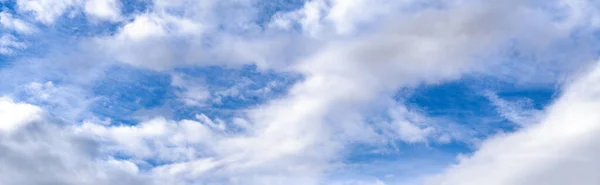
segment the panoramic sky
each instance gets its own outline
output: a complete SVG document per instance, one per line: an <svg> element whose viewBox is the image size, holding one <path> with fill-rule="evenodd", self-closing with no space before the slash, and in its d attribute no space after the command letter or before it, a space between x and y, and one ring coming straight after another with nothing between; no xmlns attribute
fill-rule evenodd
<svg viewBox="0 0 600 185"><path fill-rule="evenodd" d="M0 0L0 185L11 185L363 185L600 185L600 16L600 1L592 0Z"/></svg>

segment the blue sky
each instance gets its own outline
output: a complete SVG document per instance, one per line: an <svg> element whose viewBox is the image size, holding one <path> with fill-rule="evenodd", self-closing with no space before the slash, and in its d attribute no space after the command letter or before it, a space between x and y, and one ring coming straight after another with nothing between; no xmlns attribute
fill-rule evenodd
<svg viewBox="0 0 600 185"><path fill-rule="evenodd" d="M0 182L9 185L50 184L162 184L185 185L192 184L405 185L463 185L600 184L594 172L600 167L598 137L600 128L599 67L600 4L591 0L493 0L489 1L391 0L0 0L0 167Z"/></svg>

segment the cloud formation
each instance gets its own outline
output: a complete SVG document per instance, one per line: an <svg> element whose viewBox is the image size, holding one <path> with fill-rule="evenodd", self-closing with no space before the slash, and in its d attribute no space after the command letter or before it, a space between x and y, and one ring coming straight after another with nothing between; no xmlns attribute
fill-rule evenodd
<svg viewBox="0 0 600 185"><path fill-rule="evenodd" d="M446 122L398 99L406 99L399 91L457 81L467 76L499 78L514 83L559 83L558 77L578 75L591 58L596 58L597 44L593 38L597 30L598 14L594 1L465 1L317 0L297 2L292 8L271 10L263 6L265 2L252 0L226 1L159 0L139 2L108 0L15 0L11 9L0 13L0 25L7 30L0 39L0 54L26 53L16 58L0 58L0 76L8 80L0 89L6 96L0 99L0 153L0 181L10 184L257 184L390 184L405 182L439 185L448 184L596 184L594 154L595 126L600 121L595 117L598 69L559 85L564 88L561 97L542 111L508 102L492 92L485 94L501 117L520 125L516 130L490 137L476 138L468 126ZM229 115L209 114L215 101L226 107L220 98L237 96L240 91L249 90L253 80L232 80L228 90L211 89L200 75L185 71L214 67L236 69L249 65L257 67L257 73L291 74L301 76L280 95L254 105L246 105ZM472 152L444 171L437 174L449 161L411 179L393 179L402 172L387 171L370 179L354 174L338 177L340 171L349 171L366 156L390 152L416 153L419 146L435 151L456 146L443 154L453 156L460 152ZM92 107L104 98L107 109L121 110L121 106L144 116L103 117ZM130 80L126 73L143 73L148 82ZM269 91L277 81L273 82L251 91ZM131 69L121 73L109 73L120 68ZM152 97L136 96L147 90ZM468 145L473 150L460 151L462 145ZM539 76L551 76L557 79L540 79ZM132 87L102 89L119 85ZM103 81L106 76L117 80ZM102 96L113 93L112 99Z"/></svg>
<svg viewBox="0 0 600 185"><path fill-rule="evenodd" d="M459 164L450 168L442 174L432 177L427 184L445 184L449 185L460 184L512 184L516 185L535 184L598 184L600 180L594 172L598 170L598 161L593 157L598 155L597 145L598 125L600 118L594 112L600 108L598 96L598 82L600 75L600 69L595 64L590 71L577 79L564 90L563 95L550 106L543 119L538 124L526 127L514 133L495 136L484 142L478 150L473 154L460 160Z"/></svg>

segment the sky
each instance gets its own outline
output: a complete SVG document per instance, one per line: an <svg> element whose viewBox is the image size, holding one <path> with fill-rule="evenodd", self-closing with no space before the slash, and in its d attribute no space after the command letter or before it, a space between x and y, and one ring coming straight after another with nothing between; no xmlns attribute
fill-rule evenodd
<svg viewBox="0 0 600 185"><path fill-rule="evenodd" d="M592 0L0 0L0 182L4 185L165 185L273 185L561 185L565 184L600 185L600 113L600 2Z"/></svg>

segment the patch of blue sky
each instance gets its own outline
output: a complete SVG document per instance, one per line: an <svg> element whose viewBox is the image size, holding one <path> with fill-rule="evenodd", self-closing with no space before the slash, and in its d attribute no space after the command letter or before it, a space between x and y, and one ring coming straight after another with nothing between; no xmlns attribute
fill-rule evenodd
<svg viewBox="0 0 600 185"><path fill-rule="evenodd" d="M22 48L15 48L13 52L7 55L0 55L0 68L11 66L17 62L24 61L33 61L30 59L38 58L42 56L49 57L57 57L51 55L65 55L65 51L73 53L77 50L81 40L96 36L110 35L116 32L123 23L113 23L105 21L100 21L94 22L87 19L83 13L79 12L70 17L66 13L58 17L51 26L45 24L37 23L32 16L23 16L27 14L17 14L14 5L13 1L7 1L8 8L4 10L13 15L13 18L24 20L33 26L36 31L32 34L21 34L15 31L4 29L0 29L0 35L9 34L13 36L19 42L23 43L26 47ZM64 53L56 53L60 51Z"/></svg>
<svg viewBox="0 0 600 185"><path fill-rule="evenodd" d="M87 18L83 12L77 12L76 16L70 17L64 15L57 19L52 27L44 27L43 29L55 34L55 38L67 37L73 39L86 38L96 36L110 35L116 32L124 23L120 22L118 23L114 23L106 21L91 21Z"/></svg>
<svg viewBox="0 0 600 185"><path fill-rule="evenodd" d="M82 38L92 36L105 35L109 35L116 32L118 28L128 22L115 22L99 20L95 20L95 18L86 16L82 10L76 10L72 7L56 18L54 22L51 26L39 23L33 19L32 13L21 13L17 14L18 8L14 0L9 0L2 3L3 11L11 12L15 18L20 18L39 28L40 32L34 35L43 38L52 38L51 42L56 41L55 39L60 38L64 39L68 37L72 39ZM130 19L130 16L147 11L151 4L151 2L142 0L126 0L120 1L121 5L121 16L127 20ZM40 43L35 42L38 47Z"/></svg>
<svg viewBox="0 0 600 185"><path fill-rule="evenodd" d="M179 117L189 117L194 114L201 113L218 117L225 118L235 115L237 110L241 110L258 106L272 99L276 99L287 93L288 88L300 78L298 75L278 72L268 70L266 71L258 69L255 65L246 65L240 68L230 68L217 66L196 68L184 68L176 70L180 73L202 79L204 84L211 94L211 100L207 100L207 106L192 110L186 109L178 109L183 110L174 116Z"/></svg>
<svg viewBox="0 0 600 185"><path fill-rule="evenodd" d="M531 102L530 108L540 110L547 106L555 99L558 93L556 87L549 85L527 85L517 84L493 78L478 76L470 76L457 81L433 85L424 85L411 90L403 89L396 96L397 101L405 103L410 109L442 122L447 121L455 123L467 129L470 135L475 136L473 141L454 140L447 142L408 143L400 140L395 140L384 143L374 144L354 144L347 147L346 155L341 162L347 167L340 171L333 172L329 178L334 179L347 179L347 175L352 174L354 179L378 180L394 184L410 179L417 180L418 175L437 173L458 160L455 156L468 155L474 151L477 139L482 139L499 132L510 132L516 130L516 125L508 120L498 113L496 107L485 94L486 91L494 92L498 97L508 101L519 101L525 99ZM362 176L356 177L356 173ZM405 182L409 183L419 183L417 182Z"/></svg>
<svg viewBox="0 0 600 185"><path fill-rule="evenodd" d="M267 22L271 21L272 17L278 13L289 12L298 9L302 8L307 1L308 0L266 0L262 1L258 1L256 2L260 13L257 18L257 23L262 26L264 27Z"/></svg>
<svg viewBox="0 0 600 185"><path fill-rule="evenodd" d="M348 154L342 162L345 167L330 174L329 179L348 179L352 175L351 179L362 179L369 181L379 180L387 184L418 184L418 176L425 174L431 174L439 172L449 165L455 162L457 153L462 153L466 151L466 147L459 144L450 144L438 145L434 143L426 145L421 143L417 144L411 144L403 142L396 142L386 146L358 145L353 145L349 147Z"/></svg>
<svg viewBox="0 0 600 185"><path fill-rule="evenodd" d="M477 87L473 87L472 84L461 82L451 82L434 86L426 86L417 88L409 95L405 99L407 106L421 111L428 116L433 117L442 118L460 124L462 124L484 134L479 137L490 134L488 129L502 127L506 129L512 129L512 124L504 122L502 118L496 113L496 109L491 105L489 101Z"/></svg>
<svg viewBox="0 0 600 185"><path fill-rule="evenodd" d="M16 10L16 4L15 0L3 0L5 1L0 1L0 5L1 5L0 7L2 11L7 10L12 11Z"/></svg>
<svg viewBox="0 0 600 185"><path fill-rule="evenodd" d="M24 43L26 47L10 54L9 58L11 59L11 63L17 62L38 60L41 56L52 56L52 54L64 55L66 53L57 53L65 51L64 49L70 49L66 51L74 51L78 49L76 47L78 44L78 39L69 37L69 34L62 33L58 29L62 28L48 27L43 27L38 27L40 31L38 32L41 34L19 35L14 36Z"/></svg>
<svg viewBox="0 0 600 185"><path fill-rule="evenodd" d="M144 12L148 11L152 6L153 5L153 1L143 0L121 0L121 14L125 16L133 15Z"/></svg>
<svg viewBox="0 0 600 185"><path fill-rule="evenodd" d="M532 101L532 107L539 110L543 109L547 106L556 98L557 98L558 94L557 90L553 88L529 88L527 89L505 89L501 91L497 92L497 95L502 98L509 101L517 101L525 98Z"/></svg>
<svg viewBox="0 0 600 185"><path fill-rule="evenodd" d="M228 68L215 66L179 69L175 71L203 80L203 84L195 84L202 86L210 92L211 96L203 106L187 106L179 99L177 94L185 89L171 85L172 78L169 74L134 68L125 66L111 68L92 88L94 95L100 98L93 103L91 111L103 119L110 118L114 123L135 124L145 115L158 115L177 120L184 119L194 119L196 114L204 114L212 118L227 120L234 116L241 110L253 107L262 104L271 99L276 98L284 94L298 77L288 74L277 73L270 71L260 71L254 66L246 66L239 68ZM219 95L219 92L229 91L230 89L237 93L226 95ZM246 83L240 87L240 83ZM214 101L216 97L220 101Z"/></svg>
<svg viewBox="0 0 600 185"><path fill-rule="evenodd" d="M478 132L478 137L485 137L491 134L495 134L499 131L510 132L515 130L518 127L498 113L497 108L485 95L486 91L494 92L499 98L509 101L513 101L526 100L532 103L530 108L540 110L547 106L558 94L557 90L554 86L548 85L520 85L492 78L477 76L470 76L458 81L429 86L422 86L409 93L399 93L398 99L406 102L409 106L422 111L428 116L442 118L473 129Z"/></svg>
<svg viewBox="0 0 600 185"><path fill-rule="evenodd" d="M17 47L11 47L10 49L14 51L9 54L0 54L0 68L5 66L13 62L18 58L32 52L25 52L23 51L31 50L30 47L19 48ZM12 29L6 29L0 25L0 37L7 36L11 37L14 41L22 43L26 46L31 45L25 42L31 38L36 36L21 34L17 31ZM12 1L0 1L0 12L10 14L12 18L21 19L24 17L19 14L15 14L16 10L15 9L16 4Z"/></svg>
<svg viewBox="0 0 600 185"><path fill-rule="evenodd" d="M239 111L262 104L272 99L283 96L298 77L292 74L278 73L271 71L260 71L255 65L249 65L239 68L230 68L215 66L179 69L175 71L201 79L204 87L213 93L239 88L238 93L232 96L220 97L220 102L209 102L204 106L197 107L184 105L177 97L177 92L184 90L171 84L172 78L169 74L127 66L111 67L103 77L94 83L91 88L93 96L99 98L91 104L90 110L97 117L101 119L110 119L113 124L126 124L133 125L139 123L139 114L146 114L154 116L161 116L176 120L185 119L194 119L196 114L204 114L212 118L218 118L227 121ZM154 166L165 164L165 162L150 158L136 162L142 170L147 170ZM127 159L132 156L116 153L112 156L121 159ZM270 91L260 91L268 87ZM240 83L247 84L239 87ZM273 83L279 84L273 87Z"/></svg>
<svg viewBox="0 0 600 185"><path fill-rule="evenodd" d="M128 66L116 66L107 70L103 77L96 81L91 88L94 95L99 98L92 104L90 108L92 112L102 119L110 118L114 122L128 124L136 124L137 120L132 116L137 111L145 109L150 109L159 107L167 101L175 99L174 91L170 87L171 80L168 74L161 73L143 69L139 69Z"/></svg>
<svg viewBox="0 0 600 185"><path fill-rule="evenodd" d="M77 88L72 88L72 86L62 87L62 83L48 82L43 83L35 82L19 88L14 92L12 94L12 98L18 101L29 103L43 108L48 116L60 123L77 123L83 121L83 117L91 116L86 111L85 105L87 96L85 92Z"/></svg>
<svg viewBox="0 0 600 185"><path fill-rule="evenodd" d="M1 55L0 53L0 69L9 67L10 66L22 56L20 55Z"/></svg>
<svg viewBox="0 0 600 185"><path fill-rule="evenodd" d="M405 158L418 158L422 157L427 158L431 155L446 156L455 156L459 153L466 153L471 151L470 147L468 144L456 142L446 143L431 142L427 143L409 143L401 141L393 141L380 145L362 144L355 144L348 147L348 154L343 162L350 164L351 163L368 163L374 161L389 161L402 160Z"/></svg>

